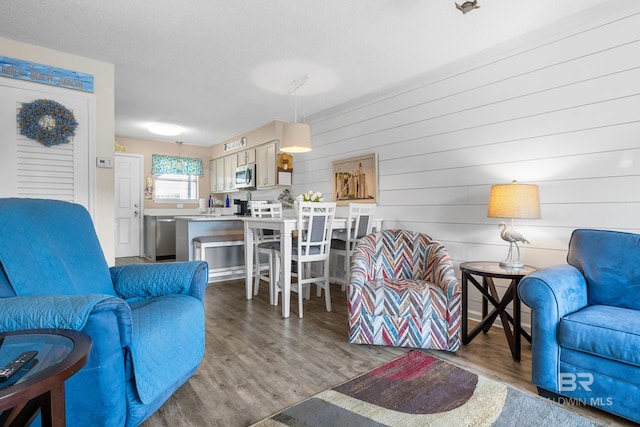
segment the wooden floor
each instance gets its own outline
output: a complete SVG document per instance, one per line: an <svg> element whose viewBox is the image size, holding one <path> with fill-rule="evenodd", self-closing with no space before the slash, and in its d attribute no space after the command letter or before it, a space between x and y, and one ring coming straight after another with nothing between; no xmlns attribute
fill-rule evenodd
<svg viewBox="0 0 640 427"><path fill-rule="evenodd" d="M297 303L292 300L292 318L282 319L280 309L269 305L267 284L263 284L260 295L249 301L245 299L244 281L235 280L208 285L206 299L206 352L200 367L193 377L184 385L153 415L144 423L142 427L218 426L231 427L249 425L313 395L368 371L409 351L405 349L371 346L352 345L347 343L347 324L346 295L336 286L332 288L333 312L326 312L323 298L312 297L310 301L305 301L303 320L297 317ZM529 343L523 341L522 362L513 362L502 329L494 328L486 335L481 335L455 354L433 351L429 353L479 374L505 382L518 389L535 394L535 389L531 383L531 352ZM575 411L606 425L633 425L621 419L592 408L566 406Z"/></svg>

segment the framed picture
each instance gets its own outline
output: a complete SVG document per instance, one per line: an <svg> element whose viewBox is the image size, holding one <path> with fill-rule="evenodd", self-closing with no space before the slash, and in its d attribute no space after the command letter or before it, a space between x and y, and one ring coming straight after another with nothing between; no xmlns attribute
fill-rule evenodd
<svg viewBox="0 0 640 427"><path fill-rule="evenodd" d="M346 205L351 202L372 203L377 203L377 154L374 153L365 155L341 160L333 161L333 197L338 205Z"/></svg>

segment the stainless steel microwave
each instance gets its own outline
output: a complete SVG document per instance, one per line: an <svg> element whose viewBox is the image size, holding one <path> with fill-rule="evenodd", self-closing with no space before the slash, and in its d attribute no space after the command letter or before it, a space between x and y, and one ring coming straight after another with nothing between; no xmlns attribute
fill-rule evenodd
<svg viewBox="0 0 640 427"><path fill-rule="evenodd" d="M237 166L235 174L235 180L236 188L255 188L256 172L256 163L252 163L247 165Z"/></svg>

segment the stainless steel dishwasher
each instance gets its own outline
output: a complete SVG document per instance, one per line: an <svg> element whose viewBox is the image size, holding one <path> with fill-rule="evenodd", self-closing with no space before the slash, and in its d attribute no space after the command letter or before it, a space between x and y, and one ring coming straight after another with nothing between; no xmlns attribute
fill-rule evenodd
<svg viewBox="0 0 640 427"><path fill-rule="evenodd" d="M145 215L145 256L152 260L176 259L176 219L172 216L149 216Z"/></svg>
<svg viewBox="0 0 640 427"><path fill-rule="evenodd" d="M156 217L156 260L169 259L175 259L176 255L176 221L174 217Z"/></svg>

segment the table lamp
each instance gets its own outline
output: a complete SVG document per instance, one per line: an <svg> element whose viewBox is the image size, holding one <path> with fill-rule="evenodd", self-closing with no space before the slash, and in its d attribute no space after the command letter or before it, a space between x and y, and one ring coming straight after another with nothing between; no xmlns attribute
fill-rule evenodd
<svg viewBox="0 0 640 427"><path fill-rule="evenodd" d="M520 254L518 242L529 243L519 232L515 231L513 227L514 219L537 219L541 218L539 201L538 186L529 184L519 184L515 180L510 184L505 184L493 185L491 189L488 207L488 212L487 216L491 218L511 218L511 228L509 231L505 222L500 222L499 225L502 229L500 234L502 239L510 243L507 259L499 263L501 267L515 269L524 267L524 263L520 262ZM513 250L514 245L516 249L515 254Z"/></svg>

